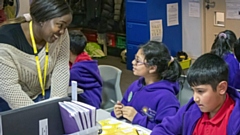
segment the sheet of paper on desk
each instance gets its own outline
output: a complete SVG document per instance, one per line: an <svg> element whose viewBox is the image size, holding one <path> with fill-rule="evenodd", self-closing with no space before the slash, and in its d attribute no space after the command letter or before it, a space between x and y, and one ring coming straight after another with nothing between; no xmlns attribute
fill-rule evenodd
<svg viewBox="0 0 240 135"><path fill-rule="evenodd" d="M131 124L121 121L118 120L114 118L110 118L103 120L99 121L100 125L101 123L102 129L102 134L100 135L150 135L150 132L146 131L142 128L139 126L135 126Z"/></svg>

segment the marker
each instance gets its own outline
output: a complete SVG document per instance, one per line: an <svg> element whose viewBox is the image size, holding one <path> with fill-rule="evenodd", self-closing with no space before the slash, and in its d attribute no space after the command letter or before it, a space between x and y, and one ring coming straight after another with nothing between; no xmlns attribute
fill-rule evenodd
<svg viewBox="0 0 240 135"><path fill-rule="evenodd" d="M111 102L114 104L118 104L112 99L110 99L110 103Z"/></svg>

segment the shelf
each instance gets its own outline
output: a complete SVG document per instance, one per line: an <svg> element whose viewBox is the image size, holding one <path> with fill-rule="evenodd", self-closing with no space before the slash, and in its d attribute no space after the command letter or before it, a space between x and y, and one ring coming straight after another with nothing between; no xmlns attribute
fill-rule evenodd
<svg viewBox="0 0 240 135"><path fill-rule="evenodd" d="M83 33L84 31L97 33L97 30L96 29L86 28L75 26L69 26L69 28L68 26L69 30L75 30L75 29L77 30L81 30ZM113 32L107 32L108 34L112 34L122 36L126 36L126 34L125 33Z"/></svg>
<svg viewBox="0 0 240 135"><path fill-rule="evenodd" d="M73 13L73 15L86 15L86 13Z"/></svg>

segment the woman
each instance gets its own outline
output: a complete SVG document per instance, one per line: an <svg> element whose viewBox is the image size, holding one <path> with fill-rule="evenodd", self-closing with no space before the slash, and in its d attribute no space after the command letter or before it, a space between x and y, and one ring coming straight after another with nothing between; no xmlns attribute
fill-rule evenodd
<svg viewBox="0 0 240 135"><path fill-rule="evenodd" d="M71 10L65 0L34 0L30 6L30 14L33 20L29 22L25 21L20 23L10 24L6 24L0 27L0 94L1 99L0 107L1 111L18 108L30 105L42 98L62 97L67 96L67 92L69 77L69 70L68 66L69 54L69 37L66 29L72 20L72 15ZM49 90L45 92L46 89L50 89L51 85L51 95ZM40 96L41 98L35 98Z"/></svg>

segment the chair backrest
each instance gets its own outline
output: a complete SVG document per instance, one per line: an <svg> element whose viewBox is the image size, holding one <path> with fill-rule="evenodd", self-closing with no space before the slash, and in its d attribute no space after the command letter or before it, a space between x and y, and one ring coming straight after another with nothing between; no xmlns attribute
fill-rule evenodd
<svg viewBox="0 0 240 135"><path fill-rule="evenodd" d="M180 89L178 96L177 96L181 106L185 105L193 96L193 92L186 79L186 76L184 75L182 75L180 79L181 84Z"/></svg>
<svg viewBox="0 0 240 135"><path fill-rule="evenodd" d="M114 105L116 105L113 102L121 101L122 99L122 93L120 87L120 80L122 72L121 70L116 67L108 65L100 65L98 66L103 82L102 97L102 101L101 108L106 110L109 111L113 110Z"/></svg>

